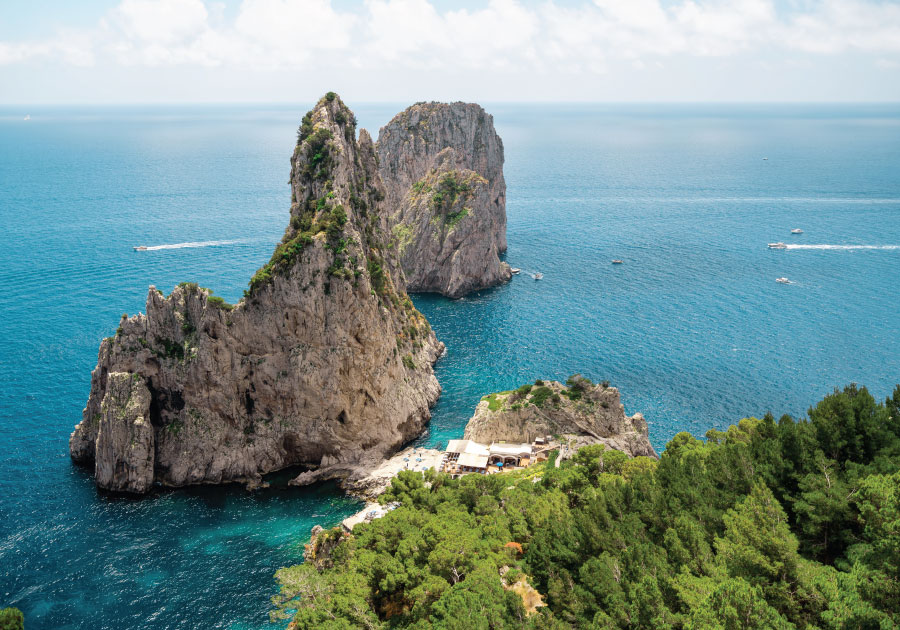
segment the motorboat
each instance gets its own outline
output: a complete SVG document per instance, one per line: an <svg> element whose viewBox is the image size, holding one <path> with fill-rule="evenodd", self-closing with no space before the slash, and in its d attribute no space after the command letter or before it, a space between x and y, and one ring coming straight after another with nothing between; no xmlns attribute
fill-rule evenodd
<svg viewBox="0 0 900 630"><path fill-rule="evenodd" d="M784 277L780 277L776 279L776 282L784 284L791 284L791 282L788 278Z"/></svg>
<svg viewBox="0 0 900 630"><path fill-rule="evenodd" d="M136 251L145 251L149 249L147 248L149 247L141 245L143 246L136 246L132 248Z"/></svg>
<svg viewBox="0 0 900 630"><path fill-rule="evenodd" d="M536 272L532 274L532 278L535 280L540 280L543 278L543 274L539 272Z"/></svg>
<svg viewBox="0 0 900 630"><path fill-rule="evenodd" d="M802 234L803 232L803 230L799 228L796 228L791 230L791 234Z"/></svg>
<svg viewBox="0 0 900 630"><path fill-rule="evenodd" d="M775 243L770 243L768 244L768 248L773 249L787 249L787 245L785 243L781 242L777 242Z"/></svg>
<svg viewBox="0 0 900 630"><path fill-rule="evenodd" d="M23 120L26 121L30 121L31 119L30 115L26 115Z"/></svg>
<svg viewBox="0 0 900 630"><path fill-rule="evenodd" d="M511 268L510 270L512 274L519 274L521 271L521 269L519 268Z"/></svg>
<svg viewBox="0 0 900 630"><path fill-rule="evenodd" d="M616 260L612 260L612 264L623 264L623 261L618 259L614 259Z"/></svg>

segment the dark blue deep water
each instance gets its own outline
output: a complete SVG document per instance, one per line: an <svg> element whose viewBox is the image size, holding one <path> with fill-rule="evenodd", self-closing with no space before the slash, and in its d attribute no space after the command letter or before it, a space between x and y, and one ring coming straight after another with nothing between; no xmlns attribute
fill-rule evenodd
<svg viewBox="0 0 900 630"><path fill-rule="evenodd" d="M414 297L449 350L436 369L444 389L425 444L457 437L481 395L540 378L563 379L575 371L619 386L628 412L644 412L657 449L681 429L696 433L768 411L798 415L834 387L856 380L883 398L900 377L900 106L494 106L489 107L506 147L509 263L545 275L539 283L523 273L509 285L456 301L430 296ZM88 473L70 465L66 442L86 400L99 340L113 333L122 313L142 311L148 284L168 291L181 280L198 281L233 302L283 233L289 203L288 160L303 107L207 107L0 110L0 604L24 609L29 629L265 628L275 568L298 561L311 525L334 523L357 507L329 486L291 491L275 483L270 491L249 495L239 488L205 488L166 492L139 501L100 496ZM364 127L375 130L402 107L352 105ZM193 243L214 244L134 253L131 246ZM772 240L804 246L776 252L765 247Z"/></svg>

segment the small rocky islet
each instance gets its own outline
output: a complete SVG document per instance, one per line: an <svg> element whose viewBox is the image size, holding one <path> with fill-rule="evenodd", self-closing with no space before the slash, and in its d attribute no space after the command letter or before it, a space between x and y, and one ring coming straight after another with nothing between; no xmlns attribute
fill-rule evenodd
<svg viewBox="0 0 900 630"><path fill-rule="evenodd" d="M194 283L184 282L167 295L150 286L144 314L123 317L115 335L102 341L87 404L69 442L72 460L93 467L98 488L141 495L157 484L170 487L237 482L258 486L264 474L294 466L308 468L293 483L304 484L331 477L357 483L425 428L441 389L432 367L445 349L406 291L433 291L453 298L510 280L510 267L499 259L506 248L505 182L503 176L503 147L490 115L474 103L419 103L398 114L380 132L377 145L363 128L357 132L355 115L335 93L328 93L303 117L291 161L291 207L288 227L270 259L251 279L243 297L235 306ZM605 423L603 439L616 441L609 428L634 429L621 423Z"/></svg>

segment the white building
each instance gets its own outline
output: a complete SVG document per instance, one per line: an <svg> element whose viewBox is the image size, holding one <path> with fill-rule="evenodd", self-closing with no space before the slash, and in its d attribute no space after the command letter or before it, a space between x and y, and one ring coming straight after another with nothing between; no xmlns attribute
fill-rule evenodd
<svg viewBox="0 0 900 630"><path fill-rule="evenodd" d="M484 474L510 468L527 466L531 463L533 450L531 444L525 443L508 443L504 442L494 443L488 446L469 440L450 440L447 447L442 470L453 475L468 473L475 473Z"/></svg>

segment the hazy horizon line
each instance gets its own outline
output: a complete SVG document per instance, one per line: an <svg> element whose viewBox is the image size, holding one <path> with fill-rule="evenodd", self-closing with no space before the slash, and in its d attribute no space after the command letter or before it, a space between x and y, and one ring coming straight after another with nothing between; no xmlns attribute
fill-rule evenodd
<svg viewBox="0 0 900 630"><path fill-rule="evenodd" d="M714 106L727 105L750 106L807 106L811 105L832 106L900 106L900 100L872 100L868 101L816 100L754 101L740 100L643 100L639 101L593 100L534 100L422 99L414 101L406 100L359 100L342 98L343 101L363 105L389 105L437 102L442 103L462 102L498 105L619 105L642 106L675 105L701 105ZM104 106L115 107L156 106L250 106L254 105L267 106L288 106L317 102L322 96L314 99L266 101L146 101L96 102L81 101L63 102L0 102L0 108L39 107L81 107Z"/></svg>

